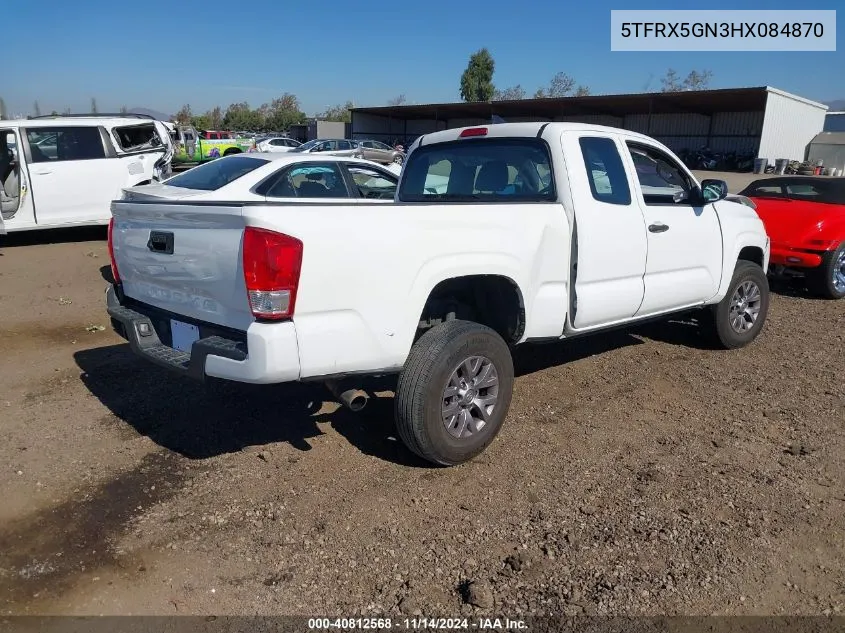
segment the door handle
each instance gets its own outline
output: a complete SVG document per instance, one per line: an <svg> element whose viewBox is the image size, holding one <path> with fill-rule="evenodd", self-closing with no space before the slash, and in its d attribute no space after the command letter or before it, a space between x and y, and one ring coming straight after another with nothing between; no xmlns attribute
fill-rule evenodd
<svg viewBox="0 0 845 633"><path fill-rule="evenodd" d="M52 173L52 171L35 171L37 172L33 172L37 175L47 175Z"/></svg>
<svg viewBox="0 0 845 633"><path fill-rule="evenodd" d="M649 225L648 230L653 233L661 233L667 231L669 228L669 226L664 224L661 222L657 222Z"/></svg>

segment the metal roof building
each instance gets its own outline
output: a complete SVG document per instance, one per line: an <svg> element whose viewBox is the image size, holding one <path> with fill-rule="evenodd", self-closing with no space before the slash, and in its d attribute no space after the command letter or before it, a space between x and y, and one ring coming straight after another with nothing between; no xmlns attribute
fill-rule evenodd
<svg viewBox="0 0 845 633"><path fill-rule="evenodd" d="M352 110L351 135L354 139L371 138L387 142L398 141L410 142L420 135L445 129L491 123L497 116L509 122L534 121L570 121L618 127L650 135L674 150L696 150L706 146L715 152L753 153L772 162L776 159L805 160L808 143L823 129L827 106L771 87L744 88L664 93L649 93L517 100L513 101L469 102L356 108Z"/></svg>

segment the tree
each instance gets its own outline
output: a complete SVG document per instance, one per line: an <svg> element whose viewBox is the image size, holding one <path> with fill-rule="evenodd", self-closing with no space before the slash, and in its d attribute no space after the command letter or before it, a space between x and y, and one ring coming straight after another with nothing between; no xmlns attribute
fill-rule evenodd
<svg viewBox="0 0 845 633"><path fill-rule="evenodd" d="M404 94L401 94L389 100L388 103L389 106L397 106L402 105L406 103L406 98Z"/></svg>
<svg viewBox="0 0 845 633"><path fill-rule="evenodd" d="M318 115L318 118L328 121L334 121L347 123L351 122L351 113L350 111L354 106L351 101L347 101L345 105L338 105L330 107L324 112Z"/></svg>
<svg viewBox="0 0 845 633"><path fill-rule="evenodd" d="M7 111L5 101L0 96L0 120L6 119L7 117Z"/></svg>
<svg viewBox="0 0 845 633"><path fill-rule="evenodd" d="M128 109L124 104L122 107L121 105L119 112L122 114L126 114L128 113Z"/></svg>
<svg viewBox="0 0 845 633"><path fill-rule="evenodd" d="M200 115L194 115L186 122L198 130L207 130L212 129L211 122L207 114Z"/></svg>
<svg viewBox="0 0 845 633"><path fill-rule="evenodd" d="M674 69L670 68L661 79L662 88L662 92L673 92L703 90L707 88L712 77L712 71L708 70L697 71L693 70L682 80Z"/></svg>
<svg viewBox="0 0 845 633"><path fill-rule="evenodd" d="M699 72L695 70L691 71L687 76L684 81L685 90L695 91L696 90L704 90L708 88L712 75L712 71L706 69Z"/></svg>
<svg viewBox="0 0 845 633"><path fill-rule="evenodd" d="M495 90L492 98L493 101L518 100L526 98L526 92L519 83L517 85L500 90L498 89Z"/></svg>
<svg viewBox="0 0 845 633"><path fill-rule="evenodd" d="M174 117L177 123L183 124L187 124L191 123L193 116L190 104L184 104L179 110Z"/></svg>
<svg viewBox="0 0 845 633"><path fill-rule="evenodd" d="M239 103L234 103L229 106L222 118L222 128L235 131L242 130L256 130L260 127L262 122L258 111L251 109L248 103L243 102ZM215 120L219 117L219 107L209 112L205 114L210 126L214 126Z"/></svg>
<svg viewBox="0 0 845 633"><path fill-rule="evenodd" d="M262 125L266 129L277 131L284 131L289 130L290 126L303 123L307 118L304 112L301 111L299 102L296 96L290 93L284 93L283 95L273 100L268 104L264 104L258 109L259 113L264 113L264 117Z"/></svg>
<svg viewBox="0 0 845 633"><path fill-rule="evenodd" d="M63 114L68 115L70 115L72 111L71 108L65 108L63 112Z"/></svg>
<svg viewBox="0 0 845 633"><path fill-rule="evenodd" d="M488 102L492 100L495 90L493 83L495 64L494 60L488 49L482 48L470 56L467 66L460 79L460 90L461 98L467 102Z"/></svg>
<svg viewBox="0 0 845 633"><path fill-rule="evenodd" d="M39 104L37 100L36 100L33 105L34 116L41 116L41 112Z"/></svg>
<svg viewBox="0 0 845 633"><path fill-rule="evenodd" d="M538 88L534 95L535 98L557 98L569 95L575 87L575 79L563 72L558 72L552 78L547 88Z"/></svg>
<svg viewBox="0 0 845 633"><path fill-rule="evenodd" d="M205 114L208 117L211 129L219 129L223 126L224 116L223 112L220 106L216 106Z"/></svg>
<svg viewBox="0 0 845 633"><path fill-rule="evenodd" d="M52 110L51 112L51 116L58 116L59 114L56 110Z"/></svg>
<svg viewBox="0 0 845 633"><path fill-rule="evenodd" d="M574 94L574 96L587 96L591 94L591 92L588 86L579 85Z"/></svg>
<svg viewBox="0 0 845 633"><path fill-rule="evenodd" d="M91 100L91 108L90 110L91 114L98 114L98 109L97 105L96 98L92 97Z"/></svg>

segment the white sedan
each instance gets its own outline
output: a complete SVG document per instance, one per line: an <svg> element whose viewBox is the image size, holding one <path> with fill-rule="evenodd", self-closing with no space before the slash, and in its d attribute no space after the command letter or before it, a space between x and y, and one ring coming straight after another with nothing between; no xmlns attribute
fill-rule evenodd
<svg viewBox="0 0 845 633"><path fill-rule="evenodd" d="M270 152L274 153L279 152L283 153L288 152L300 146L301 143L293 139L286 137L272 137L261 140L257 145L258 152Z"/></svg>
<svg viewBox="0 0 845 633"><path fill-rule="evenodd" d="M276 202L283 201L311 203L327 202L393 202L399 177L377 163L355 158L307 154L253 152L227 156L198 166L161 182L124 189L122 200L190 199L198 201Z"/></svg>

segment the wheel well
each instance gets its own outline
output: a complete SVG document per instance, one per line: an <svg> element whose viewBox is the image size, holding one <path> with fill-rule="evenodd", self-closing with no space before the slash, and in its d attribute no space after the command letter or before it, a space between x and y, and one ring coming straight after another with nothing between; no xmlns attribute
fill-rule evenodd
<svg viewBox="0 0 845 633"><path fill-rule="evenodd" d="M226 150L225 150L223 154L225 156L239 153L243 153L240 149L236 148L230 148Z"/></svg>
<svg viewBox="0 0 845 633"><path fill-rule="evenodd" d="M521 293L517 285L509 278L496 275L473 275L448 279L441 282L431 291L420 317L418 334L447 320L462 319L473 321L488 326L500 334L506 341L515 342L521 338L525 328L525 311Z"/></svg>
<svg viewBox="0 0 845 633"><path fill-rule="evenodd" d="M738 256L738 260L750 261L756 264L762 268L764 259L762 248L748 246L741 249L741 250Z"/></svg>

